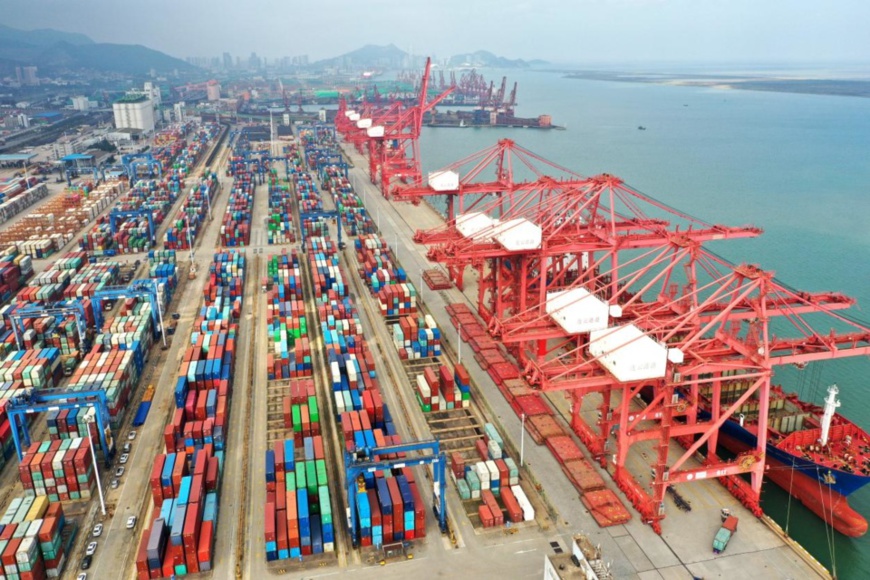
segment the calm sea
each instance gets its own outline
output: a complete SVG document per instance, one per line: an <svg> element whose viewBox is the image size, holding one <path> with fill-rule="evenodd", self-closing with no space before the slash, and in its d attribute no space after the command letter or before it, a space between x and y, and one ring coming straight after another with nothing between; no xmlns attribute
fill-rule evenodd
<svg viewBox="0 0 870 580"><path fill-rule="evenodd" d="M554 123L567 127L566 131L425 128L421 144L425 171L437 169L506 137L552 161L586 175L612 173L634 188L706 221L731 225L758 225L766 232L758 239L719 243L712 249L735 262L750 261L775 272L779 280L804 291L838 290L857 299L859 307L850 312L870 322L870 99L565 79L554 73L505 71L511 81L519 81L517 116L552 115ZM821 521L794 501L790 507L787 495L771 483L764 492L764 508L828 568L834 559L839 578L870 578L870 535L856 540L837 535L832 542ZM806 370L781 369L776 380L820 403L827 384L839 384L843 414L870 430L870 357L830 363L815 363ZM870 518L870 485L849 499L857 510ZM503 72L486 70L487 79L499 80Z"/></svg>

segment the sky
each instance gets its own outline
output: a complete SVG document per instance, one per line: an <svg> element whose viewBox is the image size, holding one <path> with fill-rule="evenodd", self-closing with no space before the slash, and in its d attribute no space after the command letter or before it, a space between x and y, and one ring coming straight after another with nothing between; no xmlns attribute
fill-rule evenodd
<svg viewBox="0 0 870 580"><path fill-rule="evenodd" d="M366 44L393 44L415 54L441 58L482 49L511 58L540 58L556 63L659 62L870 62L870 0L861 0L537 0L233 0L0 0L1 23L20 29L49 28L86 34L98 42L141 44L181 58L192 56L218 56L225 52L246 58L253 52L269 58L307 54L313 60L340 55Z"/></svg>

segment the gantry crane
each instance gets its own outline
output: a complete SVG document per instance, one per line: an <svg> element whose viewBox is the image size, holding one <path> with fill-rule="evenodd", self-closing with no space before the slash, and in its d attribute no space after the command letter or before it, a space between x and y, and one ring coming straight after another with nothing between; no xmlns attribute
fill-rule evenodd
<svg viewBox="0 0 870 580"><path fill-rule="evenodd" d="M148 223L149 233L149 245L156 245L156 232L153 215L153 211L148 209L132 210L121 210L113 209L110 213L110 230L113 236L117 233L117 220L125 220L129 218L146 218Z"/></svg>
<svg viewBox="0 0 870 580"><path fill-rule="evenodd" d="M162 174L162 166L161 162L155 159L152 154L147 152L143 153L126 154L122 156L122 163L126 168L132 182L136 178L138 167L145 166L150 173L158 177Z"/></svg>
<svg viewBox="0 0 870 580"><path fill-rule="evenodd" d="M422 78L417 103L408 109L397 108L397 115L394 122L388 115L382 116L384 124L374 124L366 130L370 142L369 152L371 165L370 177L374 183L379 184L382 194L388 199L397 185L394 181L418 185L422 183L422 172L419 147L419 141L424 115L433 108L455 89L451 86L430 101L428 97L430 77L431 61L428 57Z"/></svg>
<svg viewBox="0 0 870 580"><path fill-rule="evenodd" d="M16 452L20 462L24 457L24 448L31 445L27 423L23 418L34 413L56 410L64 410L94 407L98 433L106 467L110 467L115 451L114 443L109 426L110 419L105 391L101 390L68 391L60 390L39 391L29 387L21 393L9 399L6 406Z"/></svg>
<svg viewBox="0 0 870 580"><path fill-rule="evenodd" d="M345 453L345 478L348 503L348 525L353 546L358 548L359 538L357 531L357 510L358 478L364 475L399 468L421 465L431 465L433 469L433 510L439 522L439 527L443 534L447 531L446 510L446 501L444 495L446 488L446 455L440 448L438 441L432 440L413 443L403 443L382 447L368 447ZM384 456L412 453L424 452L428 455L406 456L394 459L383 459Z"/></svg>
<svg viewBox="0 0 870 580"><path fill-rule="evenodd" d="M552 178L543 174L528 182L514 181L506 142L501 147L465 162L474 166L462 179L453 167L430 175L429 187L401 189L397 199L446 194L459 204L460 212L434 232L418 233L417 240L431 244L429 256L456 272L471 264L480 272L478 310L492 333L516 359L530 385L543 391L564 391L571 400L572 427L603 466L612 458L615 479L646 520L659 532L668 485L719 476L752 511L760 515L759 496L764 470L765 438L732 461L718 459L717 441L720 425L748 408L759 415L758 429L765 434L773 366L870 353L870 330L837 313L854 302L838 293L812 294L791 290L754 265L733 265L703 250L708 241L756 236L761 230L752 227L736 228L704 223L631 189L614 176ZM629 448L646 440L654 445L652 494L625 467ZM635 365L638 344L659 358L633 376L623 371ZM820 331L810 322L823 314L849 332ZM598 402L598 419L588 423L581 411L589 394ZM687 467L686 461L703 446L707 462L701 467ZM480 184L472 179L494 164L497 180ZM669 455L672 441L680 441L687 449L674 462ZM650 403L643 409L636 408L637 395L645 392ZM742 387L736 400L725 395L737 384ZM734 475L752 473L751 487ZM709 402L707 415L698 403L703 396Z"/></svg>
<svg viewBox="0 0 870 580"><path fill-rule="evenodd" d="M27 319L50 317L60 320L66 320L70 315L75 318L77 332L82 350L89 350L89 344L87 333L87 325L84 307L77 299L46 305L29 305L16 307L9 316L18 350L22 350L22 338L24 330L23 321Z"/></svg>

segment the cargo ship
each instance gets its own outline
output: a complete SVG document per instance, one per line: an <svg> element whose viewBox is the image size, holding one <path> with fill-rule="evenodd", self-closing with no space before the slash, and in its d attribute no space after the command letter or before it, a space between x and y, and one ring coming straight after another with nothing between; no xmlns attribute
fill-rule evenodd
<svg viewBox="0 0 870 580"><path fill-rule="evenodd" d="M552 124L552 117L546 114L527 118L517 117L510 111L492 111L484 109L476 109L472 111L454 111L427 113L424 119L424 125L430 127L445 127L464 128L471 127L475 128L482 127L505 128L529 128L562 130L566 128Z"/></svg>
<svg viewBox="0 0 870 580"><path fill-rule="evenodd" d="M796 394L785 393L780 386L771 387L766 453L767 468L766 477L790 494L839 532L849 537L859 537L867 532L868 524L865 518L849 506L847 497L870 482L870 437L867 432L835 411L841 405L837 399L838 389L834 384L828 388L828 394L823 407L800 400ZM758 434L757 419L757 402L744 405L737 419L730 419L724 423L719 432L719 443L735 454L755 448ZM727 386L729 399L737 400L748 387L748 382L737 382ZM709 410L711 402L702 389L701 402L702 408Z"/></svg>

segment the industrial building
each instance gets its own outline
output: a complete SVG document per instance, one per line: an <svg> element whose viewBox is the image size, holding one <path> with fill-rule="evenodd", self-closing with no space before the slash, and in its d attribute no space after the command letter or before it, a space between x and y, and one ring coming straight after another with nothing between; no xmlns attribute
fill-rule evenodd
<svg viewBox="0 0 870 580"><path fill-rule="evenodd" d="M148 96L140 94L133 94L124 96L113 104L115 127L118 129L138 129L148 134L154 130L155 126L154 104Z"/></svg>

